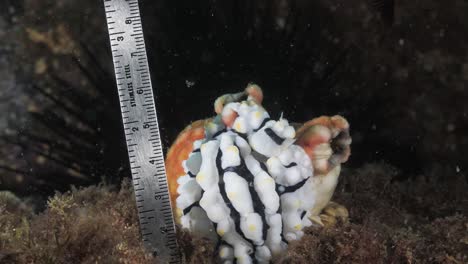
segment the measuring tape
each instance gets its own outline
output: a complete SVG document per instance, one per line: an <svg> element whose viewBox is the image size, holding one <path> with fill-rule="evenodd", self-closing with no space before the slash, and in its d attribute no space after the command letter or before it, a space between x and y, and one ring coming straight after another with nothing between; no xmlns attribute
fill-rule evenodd
<svg viewBox="0 0 468 264"><path fill-rule="evenodd" d="M153 94L139 8L138 0L104 0L106 14L116 78L123 122L139 218L142 236L146 247L164 263L180 263L179 250L176 239L174 221L169 193L155 104Z"/></svg>

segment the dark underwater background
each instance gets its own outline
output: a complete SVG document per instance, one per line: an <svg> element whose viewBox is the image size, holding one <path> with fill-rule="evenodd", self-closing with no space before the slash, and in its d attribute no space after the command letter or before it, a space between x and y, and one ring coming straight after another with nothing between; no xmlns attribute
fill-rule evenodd
<svg viewBox="0 0 468 264"><path fill-rule="evenodd" d="M219 95L241 91L250 81L261 85L265 96L264 105L274 119L282 115L290 121L303 122L319 116L339 114L347 118L351 126L352 156L346 165L335 198L349 208L352 224L366 223L364 215L375 214L377 219L390 219L396 215L378 211L382 207L405 211L416 226L447 217L458 217L461 233L467 230L468 188L468 2L463 0L442 1L430 0L401 1L395 0L297 0L159 1L141 0L140 5L163 143L166 150L182 129L193 121L214 115L213 102ZM102 1L90 0L1 0L0 5L0 165L0 189L28 201L37 213L45 209L47 198L58 192L67 192L72 186L83 187L104 183L118 185L130 174ZM454 250L466 253L453 256L454 263L466 261L468 238ZM370 194L361 199L359 193Z"/></svg>

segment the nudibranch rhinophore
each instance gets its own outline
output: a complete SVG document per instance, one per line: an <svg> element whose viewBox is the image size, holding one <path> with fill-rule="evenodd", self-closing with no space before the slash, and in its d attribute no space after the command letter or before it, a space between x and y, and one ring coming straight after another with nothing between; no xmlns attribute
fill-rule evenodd
<svg viewBox="0 0 468 264"><path fill-rule="evenodd" d="M284 117L274 121L262 106L263 94L259 86L250 83L243 92L221 96L215 102L215 111L217 115L213 118L197 121L182 131L168 152L166 161L167 173L177 221L182 227L216 242L218 259L226 263L249 263L254 262L267 263L286 250L289 242L302 238L304 227L331 221L332 217L347 217L347 209L330 201L336 186L341 166L349 158L351 141L348 122L341 116L327 117L323 116L299 125L290 124Z"/></svg>

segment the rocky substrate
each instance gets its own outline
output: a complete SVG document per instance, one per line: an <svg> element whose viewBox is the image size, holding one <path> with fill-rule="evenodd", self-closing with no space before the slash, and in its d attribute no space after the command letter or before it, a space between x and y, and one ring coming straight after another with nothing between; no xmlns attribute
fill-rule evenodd
<svg viewBox="0 0 468 264"><path fill-rule="evenodd" d="M325 229L312 227L305 230L305 235L301 240L291 243L287 254L281 259L276 260L277 263L466 263L468 259L468 205L464 191L468 186L462 176L454 177L455 182L440 182L436 186L432 181L437 175L422 175L417 180L401 182L392 181L399 173L396 169L385 164L368 164L359 169L344 172L333 200L345 205L350 210L350 218L348 223L338 223L333 227ZM31 201L19 199L5 191L0 196L0 262L7 263L157 263L157 259L145 253L140 238L133 191L127 180L119 187L103 185L72 190L62 194L58 193L48 200L47 208L41 212L34 212ZM179 244L182 249L185 263L211 263L215 247L203 238L194 237L186 232L179 232Z"/></svg>

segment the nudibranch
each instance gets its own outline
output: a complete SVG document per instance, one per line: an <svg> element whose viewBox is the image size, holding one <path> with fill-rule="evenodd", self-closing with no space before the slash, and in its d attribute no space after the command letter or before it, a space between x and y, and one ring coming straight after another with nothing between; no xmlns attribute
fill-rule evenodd
<svg viewBox="0 0 468 264"><path fill-rule="evenodd" d="M291 124L283 117L274 121L262 106L263 93L259 86L250 83L243 92L224 95L218 98L214 105L216 116L209 119L196 121L182 131L168 152L166 163L171 195L178 224L192 232L213 240L217 245L217 252L219 260L225 263L250 263L254 262L267 263L273 260L286 250L289 242L303 237L303 228L316 224L321 224L333 217L347 217L346 209L330 201L337 183L342 163L346 162L350 154L351 140L348 123L342 116L323 116L307 122L302 125Z"/></svg>

